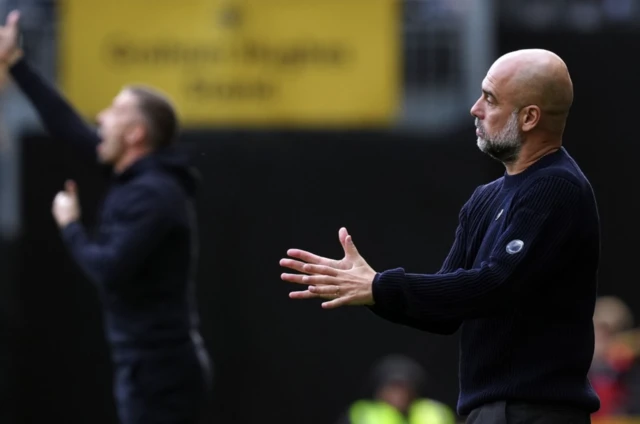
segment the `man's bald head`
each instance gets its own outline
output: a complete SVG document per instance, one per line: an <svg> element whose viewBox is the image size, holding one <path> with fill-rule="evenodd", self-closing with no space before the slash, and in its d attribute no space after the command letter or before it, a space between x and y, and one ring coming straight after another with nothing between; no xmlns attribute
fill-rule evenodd
<svg viewBox="0 0 640 424"><path fill-rule="evenodd" d="M566 65L560 57L549 51L541 49L526 49L508 53L499 58L491 67L487 76L500 90L503 96L508 98L518 110L530 106L537 106L541 113L539 127L557 134L562 134L569 111L573 101L573 85Z"/></svg>

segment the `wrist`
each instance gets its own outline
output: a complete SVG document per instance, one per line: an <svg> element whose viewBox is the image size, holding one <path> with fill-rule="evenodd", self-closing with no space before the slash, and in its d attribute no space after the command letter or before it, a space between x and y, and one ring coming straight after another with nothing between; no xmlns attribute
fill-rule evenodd
<svg viewBox="0 0 640 424"><path fill-rule="evenodd" d="M24 55L22 49L18 49L12 53L7 57L0 58L0 68L3 71L9 71Z"/></svg>
<svg viewBox="0 0 640 424"><path fill-rule="evenodd" d="M74 218L76 219L71 219L63 221L58 223L60 230L64 230L71 226L79 221L79 218Z"/></svg>
<svg viewBox="0 0 640 424"><path fill-rule="evenodd" d="M9 79L9 77L11 65L7 62L0 61L0 75L3 81L4 82Z"/></svg>

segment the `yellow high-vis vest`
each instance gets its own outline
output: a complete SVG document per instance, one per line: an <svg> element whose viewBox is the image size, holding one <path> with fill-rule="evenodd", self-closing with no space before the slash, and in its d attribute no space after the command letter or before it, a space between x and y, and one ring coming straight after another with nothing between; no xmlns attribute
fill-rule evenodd
<svg viewBox="0 0 640 424"><path fill-rule="evenodd" d="M456 417L449 407L439 402L427 399L422 399L413 402L406 417L393 407L386 403L377 401L361 400L354 403L349 410L350 424L456 424Z"/></svg>

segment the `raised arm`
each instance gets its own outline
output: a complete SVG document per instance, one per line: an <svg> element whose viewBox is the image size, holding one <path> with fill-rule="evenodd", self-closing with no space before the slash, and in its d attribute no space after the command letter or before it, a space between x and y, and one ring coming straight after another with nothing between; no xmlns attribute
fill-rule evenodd
<svg viewBox="0 0 640 424"><path fill-rule="evenodd" d="M80 149L90 155L95 159L96 155L96 147L100 140L97 132L86 123L73 108L53 86L47 82L33 69L29 65L24 58L18 42L19 36L18 24L19 16L18 12L12 12L8 17L5 26L0 27L0 66L8 70L13 79L35 108L45 127L53 138L72 143Z"/></svg>
<svg viewBox="0 0 640 424"><path fill-rule="evenodd" d="M55 88L48 83L22 58L15 63L10 69L10 73L14 80L33 105L47 130L52 137L58 140L73 143L76 147L94 158L96 157L96 147L100 140L97 131L87 124Z"/></svg>

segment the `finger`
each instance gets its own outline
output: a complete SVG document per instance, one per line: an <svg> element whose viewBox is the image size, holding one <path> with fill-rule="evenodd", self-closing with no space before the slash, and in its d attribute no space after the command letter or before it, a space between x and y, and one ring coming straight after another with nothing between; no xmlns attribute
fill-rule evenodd
<svg viewBox="0 0 640 424"><path fill-rule="evenodd" d="M351 298L349 297L340 297L326 302L323 302L321 305L323 309L333 309L344 306L347 306L351 300Z"/></svg>
<svg viewBox="0 0 640 424"><path fill-rule="evenodd" d="M16 10L12 10L8 15L6 19L6 27L15 28L17 28L18 24L19 24L20 12Z"/></svg>
<svg viewBox="0 0 640 424"><path fill-rule="evenodd" d="M292 283L308 285L334 285L338 282L334 277L319 275L307 275L295 274L283 273L280 278L284 281Z"/></svg>
<svg viewBox="0 0 640 424"><path fill-rule="evenodd" d="M310 290L306 290L302 291L296 291L289 293L289 297L292 299L309 299L318 298L318 295L309 291Z"/></svg>
<svg viewBox="0 0 640 424"><path fill-rule="evenodd" d="M339 230L339 240L341 245L344 246L346 237L349 235L347 230L345 227L341 227Z"/></svg>
<svg viewBox="0 0 640 424"><path fill-rule="evenodd" d="M290 249L287 251L287 255L294 258L299 259L305 262L309 263L322 265L334 267L337 267L338 261L331 259L319 256L309 252L303 250L297 249Z"/></svg>
<svg viewBox="0 0 640 424"><path fill-rule="evenodd" d="M338 271L337 269L322 265L305 264L302 268L304 272L308 274L325 275L334 277L338 276Z"/></svg>
<svg viewBox="0 0 640 424"><path fill-rule="evenodd" d="M345 250L348 254L354 257L359 257L360 255L354 243L351 235L346 236L345 246L346 244Z"/></svg>
<svg viewBox="0 0 640 424"><path fill-rule="evenodd" d="M349 235L347 231L344 227L340 229L339 237L346 257L352 259L358 258L360 255L353 242L351 235Z"/></svg>
<svg viewBox="0 0 640 424"><path fill-rule="evenodd" d="M298 274L282 273L281 275L281 279L286 282L300 284L304 284L303 279L306 275Z"/></svg>
<svg viewBox="0 0 640 424"><path fill-rule="evenodd" d="M72 195L76 195L77 193L77 184L72 180L67 180L65 183L65 190L68 194Z"/></svg>
<svg viewBox="0 0 640 424"><path fill-rule="evenodd" d="M322 286L311 286L307 289L312 293L326 298L334 299L341 296L341 287L334 285L324 285Z"/></svg>
<svg viewBox="0 0 640 424"><path fill-rule="evenodd" d="M303 262L291 259L290 259L285 258L280 260L280 266L304 273L304 266L307 265Z"/></svg>

